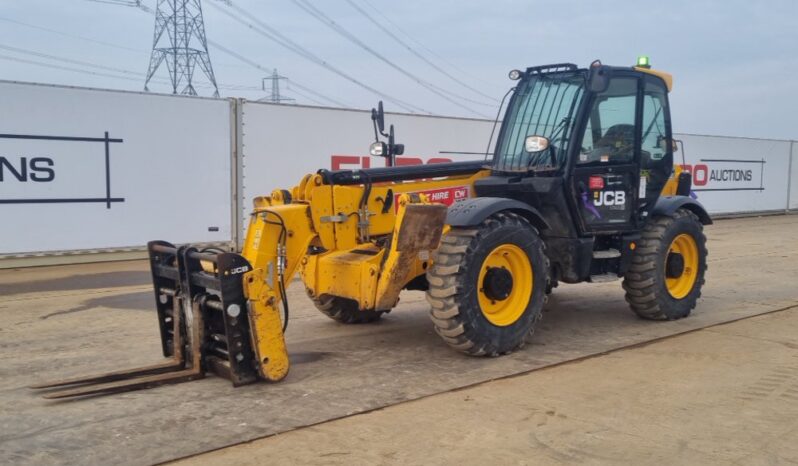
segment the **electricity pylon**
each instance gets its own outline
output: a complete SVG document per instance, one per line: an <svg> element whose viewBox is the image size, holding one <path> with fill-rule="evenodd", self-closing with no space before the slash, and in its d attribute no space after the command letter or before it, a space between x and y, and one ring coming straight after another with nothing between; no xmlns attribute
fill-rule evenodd
<svg viewBox="0 0 798 466"><path fill-rule="evenodd" d="M213 86L215 98L220 96L209 56L200 0L158 0L155 16L155 26L152 53L145 83L145 90L149 90L147 86L162 63L166 63L174 94L197 95L194 85L194 72L198 66Z"/></svg>
<svg viewBox="0 0 798 466"><path fill-rule="evenodd" d="M279 81L283 79L287 79L286 77L278 75L277 70L274 68L272 75L262 79L262 89L266 92L266 81L271 81L271 94L263 98L258 100L262 102L270 102L275 103L292 102L296 99L281 96L280 90Z"/></svg>

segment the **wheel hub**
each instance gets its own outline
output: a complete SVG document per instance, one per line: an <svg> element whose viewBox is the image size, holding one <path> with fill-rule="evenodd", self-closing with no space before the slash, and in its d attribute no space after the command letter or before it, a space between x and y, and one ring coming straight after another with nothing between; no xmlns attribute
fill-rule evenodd
<svg viewBox="0 0 798 466"><path fill-rule="evenodd" d="M700 253L695 239L689 233L682 233L674 238L668 250L668 254L664 265L665 283L668 293L675 299L682 299L689 295L693 289L697 279Z"/></svg>
<svg viewBox="0 0 798 466"><path fill-rule="evenodd" d="M483 283L483 288L486 296L492 300L498 301L502 301L508 298L512 292L513 284L513 278L511 273L504 267L489 267L485 275Z"/></svg>
<svg viewBox="0 0 798 466"><path fill-rule="evenodd" d="M509 243L505 243L497 246L487 254L483 262L476 282L478 303L484 317L492 324L500 327L512 325L523 315L528 306L533 294L534 275L531 261L526 252L519 246Z"/></svg>
<svg viewBox="0 0 798 466"><path fill-rule="evenodd" d="M680 253L673 252L668 255L666 266L666 278L676 278L681 277L684 272L685 267L685 263L684 256Z"/></svg>

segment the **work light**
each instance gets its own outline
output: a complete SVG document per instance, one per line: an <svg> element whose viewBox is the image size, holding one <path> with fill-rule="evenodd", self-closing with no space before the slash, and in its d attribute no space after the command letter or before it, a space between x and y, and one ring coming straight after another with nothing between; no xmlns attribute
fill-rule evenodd
<svg viewBox="0 0 798 466"><path fill-rule="evenodd" d="M375 156L385 156L387 152L387 147L385 143L377 141L371 144L369 151L370 155Z"/></svg>

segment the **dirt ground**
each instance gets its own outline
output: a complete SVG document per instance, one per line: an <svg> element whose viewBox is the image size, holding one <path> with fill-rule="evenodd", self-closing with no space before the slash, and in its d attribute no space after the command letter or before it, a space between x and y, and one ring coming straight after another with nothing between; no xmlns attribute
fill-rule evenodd
<svg viewBox="0 0 798 466"><path fill-rule="evenodd" d="M260 383L234 389L227 380L215 378L120 395L67 402L45 401L25 387L41 381L152 363L161 357L148 270L144 261L8 270L0 270L0 464L149 464L171 460L290 431L264 440L266 451L280 447L272 442L295 441L309 456L295 458L299 462L362 462L419 461L413 449L444 462L477 458L480 445L506 445L502 462L533 462L530 444L514 443L513 439L534 438L552 461L573 458L593 461L617 459L597 444L619 445L637 434L641 441L634 448L626 445L613 455L653 452L650 457L632 456L643 462L675 454L671 446L712 455L711 440L726 434L730 441L718 443L713 457L721 462L745 448L732 431L773 431L765 418L790 414L795 405L779 392L768 406L727 404L712 384L731 380L761 388L755 380L779 381L762 375L754 356L768 362L794 356L794 346L770 356L745 326L737 343L718 342L717 358L707 356L722 327L578 363L564 363L722 323L798 305L798 215L723 220L708 228L710 259L704 295L692 317L667 324L639 320L627 308L619 282L557 287L532 344L513 355L491 359L466 357L449 350L432 331L422 293L405 293L398 308L377 325L341 326L319 314L308 301L299 282L289 290L293 313L286 338L293 365L288 378L279 384ZM412 410L383 425L324 433L331 426L382 416L397 409ZM360 450L389 456L354 456L355 447L335 451L325 439L302 437L316 432L329 439L361 438ZM680 339L700 338L690 352L677 347L646 359L646 351ZM442 405L474 389L468 410L423 408L434 400ZM790 344L794 329L787 321L775 323L774 335ZM719 405L753 422L737 424L712 412ZM524 373L530 375L499 381L462 391L463 387ZM332 420L400 404L396 407L327 424ZM625 355L637 355L644 359L624 362L630 370L616 366ZM261 456L261 460L292 458L286 451L284 456ZM550 374L561 370L573 371L552 380ZM716 375L704 384L698 376L704 373ZM782 459L795 458L792 452L779 450ZM698 430L706 443L691 442ZM685 394L695 382L694 401ZM759 417L744 411L749 408L764 413ZM423 438L410 437L413 430L425 433ZM242 453L261 444L238 447ZM778 428L791 426L788 421L776 423ZM563 413L571 423L559 423Z"/></svg>
<svg viewBox="0 0 798 466"><path fill-rule="evenodd" d="M273 458L284 464L476 464L730 464L761 465L798 464L798 308L713 327L643 346L438 395L278 435L176 462L180 465L260 465Z"/></svg>

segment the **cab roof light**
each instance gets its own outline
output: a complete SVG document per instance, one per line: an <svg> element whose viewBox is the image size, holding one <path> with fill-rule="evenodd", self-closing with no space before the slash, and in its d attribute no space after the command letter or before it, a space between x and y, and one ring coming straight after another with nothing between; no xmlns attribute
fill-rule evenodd
<svg viewBox="0 0 798 466"><path fill-rule="evenodd" d="M635 66L648 69L652 68L651 67L650 60L648 56L642 55L637 57L637 65Z"/></svg>

